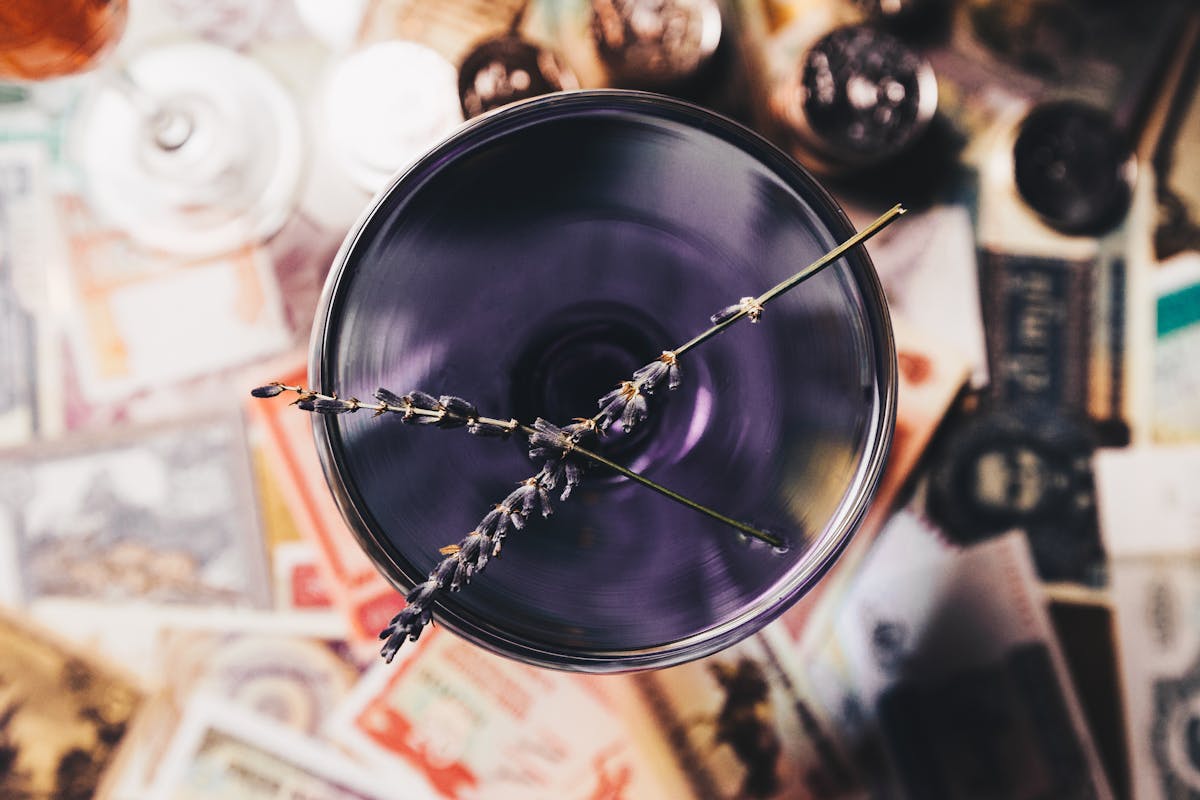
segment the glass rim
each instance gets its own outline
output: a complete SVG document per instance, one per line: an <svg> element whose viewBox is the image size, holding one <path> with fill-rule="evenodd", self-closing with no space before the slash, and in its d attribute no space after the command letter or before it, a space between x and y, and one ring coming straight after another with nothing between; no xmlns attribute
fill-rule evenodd
<svg viewBox="0 0 1200 800"><path fill-rule="evenodd" d="M885 293L865 247L860 246L843 255L866 311L865 324L876 356L873 371L877 399L857 469L835 513L829 517L821 533L809 544L790 578L725 621L689 636L644 648L625 650L545 649L459 613L439 601L434 604L434 622L488 650L528 664L576 672L613 673L671 666L713 654L757 632L809 592L834 565L861 525L877 489L892 440L896 410L897 380L895 347ZM522 101L487 113L466 122L399 173L369 203L346 236L334 258L318 304L311 335L308 370L310 387L325 393L336 387L327 386L327 341L339 308L339 290L351 270L352 258L372 231L372 224L390 199L417 191L456 151L460 158L495 139L573 112L633 112L647 119L679 122L714 136L747 153L795 189L810 204L838 243L854 235L855 229L832 196L803 166L761 135L720 114L689 102L649 92L619 89L590 89L563 92ZM408 574L390 555L383 531L374 531L368 516L361 511L340 459L342 446L335 417L313 414L312 423L318 454L327 484L352 534L376 567L397 590L405 593L428 576Z"/></svg>

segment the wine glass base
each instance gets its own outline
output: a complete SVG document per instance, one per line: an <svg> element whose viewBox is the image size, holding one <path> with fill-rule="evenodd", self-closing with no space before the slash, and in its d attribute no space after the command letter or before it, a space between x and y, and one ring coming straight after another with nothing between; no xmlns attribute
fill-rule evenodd
<svg viewBox="0 0 1200 800"><path fill-rule="evenodd" d="M84 102L74 123L72 149L85 174L88 198L102 216L145 246L195 257L227 252L270 238L284 224L294 204L302 172L302 141L298 116L290 96L267 70L245 56L208 43L191 42L166 45L138 53L123 67L132 86L123 86L119 80L104 80ZM164 140L163 129L178 131L182 120L188 127L187 135Z"/></svg>

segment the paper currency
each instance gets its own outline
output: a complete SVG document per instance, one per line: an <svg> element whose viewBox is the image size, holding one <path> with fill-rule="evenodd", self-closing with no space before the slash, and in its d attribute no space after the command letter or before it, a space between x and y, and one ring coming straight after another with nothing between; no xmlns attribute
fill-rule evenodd
<svg viewBox="0 0 1200 800"><path fill-rule="evenodd" d="M413 772L421 774L444 798L580 800L595 798L634 798L662 796L630 746L622 723L572 674L526 666L490 653L444 630L423 633L419 647L403 648L392 665L380 663L366 674L328 728L331 738L370 767L385 782L397 770L400 781Z"/></svg>
<svg viewBox="0 0 1200 800"><path fill-rule="evenodd" d="M1096 468L1102 533L1111 556L1111 596L1115 606L1132 794L1138 800L1186 798L1200 795L1200 760L1196 748L1200 716L1200 629L1196 625L1195 610L1200 607L1200 506L1194 490L1200 474L1200 446L1098 452Z"/></svg>
<svg viewBox="0 0 1200 800"><path fill-rule="evenodd" d="M1152 435L1154 440L1162 442L1200 441L1200 403L1195 402L1200 393L1200 359L1195 358L1200 349L1200 253L1187 251L1159 265L1153 276L1157 324L1152 358L1153 366Z"/></svg>
<svg viewBox="0 0 1200 800"><path fill-rule="evenodd" d="M988 385L988 372L973 226L968 208L957 205L939 205L918 213L906 215L903 223L884 230L871 243L870 254L884 287L891 310L959 351L971 366L970 384L976 388ZM848 212L857 225L868 214L851 208Z"/></svg>
<svg viewBox="0 0 1200 800"><path fill-rule="evenodd" d="M43 147L30 143L0 144L0 445L20 444L36 436L54 435L62 429L62 412L57 343L52 324L50 289L55 262L54 244L56 235L46 176L48 158Z"/></svg>
<svg viewBox="0 0 1200 800"><path fill-rule="evenodd" d="M801 653L800 683L851 756L859 776L872 796L924 798L1034 797L1099 798L1112 796L1055 639L1025 540L1013 533L958 552L915 542L935 534L909 522L891 525L841 603L830 635L813 650Z"/></svg>
<svg viewBox="0 0 1200 800"><path fill-rule="evenodd" d="M126 677L91 658L70 649L38 629L4 612L0 617L0 795L9 800L32 800L49 797L75 800L100 796L105 775L117 756L143 699L141 690Z"/></svg>
<svg viewBox="0 0 1200 800"><path fill-rule="evenodd" d="M209 800L214 797L248 800L422 800L436 796L416 779L384 781L345 758L324 743L242 709L222 703L219 699L200 694L194 697L164 759L154 784L144 800Z"/></svg>
<svg viewBox="0 0 1200 800"><path fill-rule="evenodd" d="M130 744L132 751L126 754L111 780L113 800L143 800L191 697L202 694L261 716L300 733L316 735L358 678L358 671L333 642L290 636L202 631L175 628L163 631L153 653L157 675L166 678L167 684L145 705Z"/></svg>
<svg viewBox="0 0 1200 800"><path fill-rule="evenodd" d="M105 437L75 438L33 450L13 451L0 456L0 552L9 576L3 587L7 601L28 604L47 598L75 598L89 601L232 607L266 607L269 602L261 539L249 485L249 464L240 417L235 413L149 429L129 429Z"/></svg>
<svg viewBox="0 0 1200 800"><path fill-rule="evenodd" d="M140 250L124 235L95 222L81 197L62 196L58 206L69 238L71 282L75 298L69 333L81 393L94 403L117 400L143 390L202 376L277 354L291 344L270 262L262 248L249 248L224 256L194 262Z"/></svg>
<svg viewBox="0 0 1200 800"><path fill-rule="evenodd" d="M852 785L848 762L820 725L798 692L783 662L787 640L763 632L714 656L676 667L634 675L648 712L669 746L676 766L696 798L798 798L842 796Z"/></svg>
<svg viewBox="0 0 1200 800"><path fill-rule="evenodd" d="M287 504L287 499L277 485L277 479L269 457L255 440L260 431L252 431L251 442L254 453L254 471L259 515L261 519L268 556L274 600L276 610L306 613L330 613L344 623L342 616L336 608L319 564L319 554L312 541L301 532Z"/></svg>
<svg viewBox="0 0 1200 800"><path fill-rule="evenodd" d="M372 642L402 605L403 598L381 575L363 551L347 526L326 484L313 437L309 415L290 406L284 401L251 400L247 406L251 418L261 431L264 451L268 456L274 479L298 528L315 545L326 588L347 618L353 638ZM300 369L279 377L285 383L303 385L307 379L306 370Z"/></svg>
<svg viewBox="0 0 1200 800"><path fill-rule="evenodd" d="M1200 553L1200 498L1195 489L1200 479L1200 446L1194 445L1167 446L1098 450L1095 459L1095 475L1100 527L1106 548L1113 559L1144 556L1189 556Z"/></svg>

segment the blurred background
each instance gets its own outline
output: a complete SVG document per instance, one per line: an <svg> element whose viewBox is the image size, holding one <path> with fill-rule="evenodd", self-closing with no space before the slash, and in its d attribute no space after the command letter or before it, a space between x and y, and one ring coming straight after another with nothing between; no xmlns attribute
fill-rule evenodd
<svg viewBox="0 0 1200 800"><path fill-rule="evenodd" d="M0 798L22 798L1094 798L1200 798L1200 320L1200 11L1192 0L64 0L4 0L0 31ZM385 666L374 637L403 602L357 547L325 488L306 415L247 395L269 379L304 384L307 342L319 293L341 239L389 178L465 120L514 100L555 91L606 86L646 89L684 98L736 119L769 138L814 172L860 227L900 200L911 213L869 244L893 312L900 378L895 442L871 513L833 573L782 618L736 648L685 666L623 677L541 671L490 655L436 628Z"/></svg>

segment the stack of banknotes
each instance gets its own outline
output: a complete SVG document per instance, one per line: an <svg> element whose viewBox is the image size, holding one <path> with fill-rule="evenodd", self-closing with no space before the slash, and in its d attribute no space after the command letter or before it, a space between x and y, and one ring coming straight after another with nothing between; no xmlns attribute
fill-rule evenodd
<svg viewBox="0 0 1200 800"><path fill-rule="evenodd" d="M872 509L842 558L819 586L764 630L730 649L687 665L629 675L591 676L533 668L490 654L435 626L385 665L376 638L403 601L353 539L325 484L307 416L281 403L251 401L247 389L269 380L305 384L305 347L322 282L349 223L368 197L321 190L328 164L315 162L295 214L270 241L216 257L188 259L143 249L92 211L68 146L69 112L92 78L43 86L0 85L0 798L411 800L416 799L686 800L690 798L1200 798L1200 305L1200 244L1162 249L1161 185L1195 165L1200 97L1194 17L1150 97L1142 169L1126 219L1114 232L1060 252L990 179L996 152L987 133L1045 89L1044 79L993 71L968 45L932 51L948 121L964 138L952 178L869 247L892 308L900 384L894 443ZM217 25L203 2L132 3L155 34L205 35L241 49L277 73L306 110L316 65L336 61L339 45L303 24L314 4L276 0ZM852 16L870 3L729 1L765 53L771 32L817 8ZM355 2L361 41L395 35L406 13L434 25L447 11L415 2ZM858 225L897 199L832 181L831 188ZM1047 366L1084 376L1068 392L1031 406L1025 393ZM989 501L1009 515L995 526L977 516ZM1200 220L1200 202L1183 190L1183 217ZM1070 278L1079 263L1092 265L1086 286ZM488 4L466 3L464 13L487 16ZM233 19L251 31L227 42Z"/></svg>

